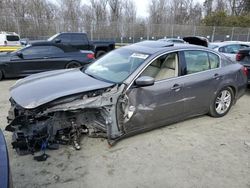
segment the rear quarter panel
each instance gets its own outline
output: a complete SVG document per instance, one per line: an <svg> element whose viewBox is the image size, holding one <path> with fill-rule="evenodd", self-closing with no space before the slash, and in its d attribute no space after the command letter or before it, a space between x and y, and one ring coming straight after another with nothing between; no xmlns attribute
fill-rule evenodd
<svg viewBox="0 0 250 188"><path fill-rule="evenodd" d="M221 81L217 90L216 93L223 88L226 87L230 86L233 90L235 95L236 100L237 99L243 95L245 91L247 84L247 77L243 74L242 69L243 66L238 63L231 63L233 64L226 65L221 68L220 73L221 77Z"/></svg>

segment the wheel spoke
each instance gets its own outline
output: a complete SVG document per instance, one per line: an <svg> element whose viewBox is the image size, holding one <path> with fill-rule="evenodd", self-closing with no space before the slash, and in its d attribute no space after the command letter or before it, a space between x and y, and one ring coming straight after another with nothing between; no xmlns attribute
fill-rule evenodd
<svg viewBox="0 0 250 188"><path fill-rule="evenodd" d="M226 112L230 106L231 104L232 99L231 94L228 90L225 90L221 91L221 92L216 99L215 103L215 107L216 111L218 114L222 114Z"/></svg>

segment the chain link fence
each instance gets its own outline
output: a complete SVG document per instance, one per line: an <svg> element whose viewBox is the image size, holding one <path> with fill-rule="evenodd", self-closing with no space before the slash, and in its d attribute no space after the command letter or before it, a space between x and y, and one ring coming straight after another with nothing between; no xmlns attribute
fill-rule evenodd
<svg viewBox="0 0 250 188"><path fill-rule="evenodd" d="M156 24L143 22L137 23L128 23L116 22L112 23L108 22L99 22L99 23L82 19L74 20L51 19L51 20L39 18L36 19L32 18L21 18L1 16L0 21L0 31L13 31L20 34L21 38L28 38L31 40L37 40L46 39L58 32L86 32L91 40L113 40L118 43L132 43L144 40L156 40L162 38L176 37L181 38L185 36L203 36L212 41L238 40L243 41L250 41L250 28L228 27L206 26L189 25L167 24Z"/></svg>

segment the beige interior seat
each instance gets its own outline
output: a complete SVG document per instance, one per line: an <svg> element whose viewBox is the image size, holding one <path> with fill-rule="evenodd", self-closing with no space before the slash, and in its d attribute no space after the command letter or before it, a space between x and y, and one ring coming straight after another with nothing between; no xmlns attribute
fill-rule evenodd
<svg viewBox="0 0 250 188"><path fill-rule="evenodd" d="M160 67L161 63L159 59L157 59L149 65L144 71L141 75L142 76L151 76L149 77L155 78L155 77L160 70Z"/></svg>
<svg viewBox="0 0 250 188"><path fill-rule="evenodd" d="M173 53L166 57L166 58L163 63L162 62L161 68L157 75L156 74L155 80L161 80L169 78L178 76L178 59L177 54Z"/></svg>

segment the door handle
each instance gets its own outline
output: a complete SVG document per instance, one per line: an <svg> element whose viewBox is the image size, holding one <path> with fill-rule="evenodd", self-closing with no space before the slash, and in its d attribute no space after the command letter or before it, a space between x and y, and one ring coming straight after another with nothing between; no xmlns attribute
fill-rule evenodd
<svg viewBox="0 0 250 188"><path fill-rule="evenodd" d="M47 59L50 58L46 56L42 58Z"/></svg>
<svg viewBox="0 0 250 188"><path fill-rule="evenodd" d="M176 92L180 90L181 88L182 87L178 84L174 84L172 88L171 89L171 90L175 90Z"/></svg>
<svg viewBox="0 0 250 188"><path fill-rule="evenodd" d="M215 73L214 76L215 79L218 80L220 79L220 75L217 73Z"/></svg>

